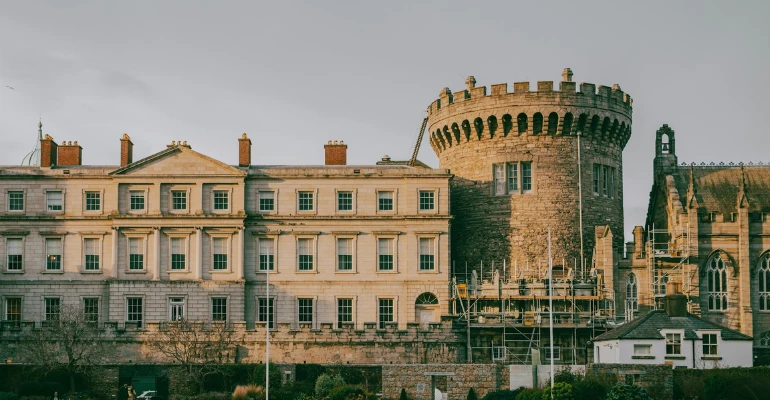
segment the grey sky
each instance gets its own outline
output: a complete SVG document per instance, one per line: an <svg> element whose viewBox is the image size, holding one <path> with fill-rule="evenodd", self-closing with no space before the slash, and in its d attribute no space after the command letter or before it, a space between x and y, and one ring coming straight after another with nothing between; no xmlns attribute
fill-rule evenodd
<svg viewBox="0 0 770 400"><path fill-rule="evenodd" d="M766 94L770 92L769 1L718 2L686 1L519 2L365 1L336 2L322 1L264 3L211 1L72 1L0 2L0 164L17 164L35 143L38 117L42 114L45 131L58 141L77 140L83 147L83 161L88 164L119 164L119 136L127 131L135 142L135 160L160 150L173 140L188 140L194 149L229 163L237 163L237 137L247 131L254 144L254 164L322 164L322 145L331 138L349 143L348 163L371 164L385 154L402 160L409 157L424 110L444 87L462 90L466 75L475 75L479 85L518 81L559 80L562 69L571 66L575 80L607 85L618 84L634 98L633 134L624 154L626 236L634 225L643 224L651 182L654 131L665 122L677 132L677 151L680 161L770 161L765 120ZM438 167L437 159L426 143L419 159Z"/></svg>

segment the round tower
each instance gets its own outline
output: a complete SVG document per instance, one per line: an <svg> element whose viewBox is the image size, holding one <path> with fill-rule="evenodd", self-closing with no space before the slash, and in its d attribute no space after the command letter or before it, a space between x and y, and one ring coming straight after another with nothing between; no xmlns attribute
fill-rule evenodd
<svg viewBox="0 0 770 400"><path fill-rule="evenodd" d="M465 90L453 93L446 87L429 108L429 141L440 161L440 167L449 169L454 176L452 183L451 210L454 217L452 225L452 257L458 266L466 262L470 265L493 262L547 263L547 230L551 227L554 264L580 265L581 253L590 266L594 245L595 227L610 225L616 248L622 249L623 228L622 152L631 135L632 99L616 85L610 87L581 82L577 92L571 69L566 68L557 91L550 81L537 82L537 91L530 91L530 82L514 82L512 94L506 83L491 85L489 94L486 87L477 87L473 76L467 77Z"/></svg>

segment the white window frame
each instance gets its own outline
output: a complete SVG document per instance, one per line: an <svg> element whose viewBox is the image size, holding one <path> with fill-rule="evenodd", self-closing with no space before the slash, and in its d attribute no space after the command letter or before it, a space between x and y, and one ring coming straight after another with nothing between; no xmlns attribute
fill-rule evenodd
<svg viewBox="0 0 770 400"><path fill-rule="evenodd" d="M213 233L209 232L210 261L210 268L209 272L213 274L220 273L231 273L232 271L233 262L232 235L231 234L217 233ZM217 238L225 240L225 248L226 262L227 264L225 269L214 269L214 251L215 247L214 244Z"/></svg>
<svg viewBox="0 0 770 400"><path fill-rule="evenodd" d="M295 272L300 274L311 273L318 273L318 234L297 234L295 237ZM299 249L299 241L302 239L307 239L311 241L311 247L313 259L313 268L310 270L300 270ZM335 244L336 247L336 241ZM336 249L335 252L336 255Z"/></svg>
<svg viewBox="0 0 770 400"><path fill-rule="evenodd" d="M6 188L5 199L6 202L5 207L5 211L9 213L17 214L21 214L25 213L27 209L27 205L26 205L28 197L27 194L27 190L24 188ZM22 192L22 210L10 210L10 196L12 192Z"/></svg>
<svg viewBox="0 0 770 400"><path fill-rule="evenodd" d="M357 214L357 189L335 189L335 214L344 214L342 215ZM340 198L339 197L340 193L351 193L351 210L339 210L340 202Z"/></svg>
<svg viewBox="0 0 770 400"><path fill-rule="evenodd" d="M3 269L3 273L12 274L21 274L25 273L27 261L25 252L26 246L26 234L15 234L6 236L3 241L3 258L2 262L6 265ZM21 240L21 257L22 255L21 269L15 270L9 269L9 265L8 258L9 254L8 247L8 240Z"/></svg>
<svg viewBox="0 0 770 400"><path fill-rule="evenodd" d="M88 322L93 322L99 324L102 320L101 314L102 316L103 307L102 303L101 296L95 295L85 295L80 297L80 303L83 314L84 319L86 319L87 312L86 314L85 304L87 299L96 299L97 303L97 321L85 321Z"/></svg>
<svg viewBox="0 0 770 400"><path fill-rule="evenodd" d="M168 253L168 263L166 267L167 273L188 273L192 271L191 267L190 248L190 233L178 233L166 232L168 247L167 249ZM172 269L173 261L172 259L173 249L172 243L173 239L181 239L184 247L185 265L185 269Z"/></svg>
<svg viewBox="0 0 770 400"><path fill-rule="evenodd" d="M297 214L313 215L317 215L318 203L318 189L301 189L299 188L295 190L295 199L296 197L295 207ZM300 193L310 193L313 195L312 204L312 210L300 210Z"/></svg>
<svg viewBox="0 0 770 400"><path fill-rule="evenodd" d="M19 299L19 325L13 328L20 328L21 322L24 321L24 296L20 295L8 295L2 297L3 302L2 307L2 321L14 321L8 318L9 314L8 310L9 304L10 299Z"/></svg>
<svg viewBox="0 0 770 400"><path fill-rule="evenodd" d="M276 187L276 189L272 189L258 190L257 193L257 200L256 209L258 213L267 214L278 214L278 195L279 191ZM262 197L262 193L272 193L273 197L273 210L262 210L261 201Z"/></svg>
<svg viewBox="0 0 770 400"><path fill-rule="evenodd" d="M719 349L720 339L720 332L715 330L716 331L699 331L700 336L701 340L701 356L706 358L711 357L719 357L720 353ZM712 346L716 352L707 354L705 353L706 346ZM706 336L713 336L715 341L712 343L706 343Z"/></svg>
<svg viewBox="0 0 770 400"><path fill-rule="evenodd" d="M417 241L416 246L417 251L416 260L415 267L416 265L416 272L422 274L434 274L440 272L440 233L432 232L416 232ZM420 258L421 254L420 249L420 242L422 238L429 239L433 239L434 245L433 244L434 258L434 268L431 270L421 270L421 262Z"/></svg>
<svg viewBox="0 0 770 400"><path fill-rule="evenodd" d="M507 195L509 192L507 187L508 185L508 176L507 172L509 163L494 163L493 166L493 194L496 196L500 196Z"/></svg>
<svg viewBox="0 0 770 400"><path fill-rule="evenodd" d="M389 296L385 295L383 296L376 296L376 329L382 330L387 328L381 325L384 323L393 324L393 323L398 324L399 306L398 296ZM380 300L391 300L393 306L392 321L381 321L380 304Z"/></svg>
<svg viewBox="0 0 770 400"><path fill-rule="evenodd" d="M264 325L270 330L277 330L278 322L277 313L278 309L278 305L277 296L273 295L269 296L259 295L256 298L256 314L255 323L259 325ZM260 299L268 299L266 304L267 308L266 320L261 320L260 305ZM272 300L272 313L273 325L271 328L269 325L271 313L270 312L270 303Z"/></svg>
<svg viewBox="0 0 770 400"><path fill-rule="evenodd" d="M62 296L58 295L50 295L46 294L40 297L42 297L41 317L41 321L44 322L59 321L61 317L62 306L63 306ZM46 299L58 299L58 305L57 320L47 320L48 313L46 307Z"/></svg>
<svg viewBox="0 0 770 400"><path fill-rule="evenodd" d="M233 190L232 186L215 186L211 188L211 212L214 214L231 214L233 205ZM215 209L215 198L217 192L222 193L222 192L226 193L227 197L227 209Z"/></svg>
<svg viewBox="0 0 770 400"><path fill-rule="evenodd" d="M81 234L81 265L80 272L86 274L102 273L104 269L104 243L103 239L104 233L99 234ZM95 270L86 270L86 240L96 240L97 254L96 254L99 258L99 268Z"/></svg>
<svg viewBox="0 0 770 400"><path fill-rule="evenodd" d="M683 356L684 334L684 332L680 330L672 330L674 331L666 330L661 330L661 334L662 334L664 338L665 352L665 357L679 357ZM679 353L669 353L668 348L669 344L669 335L674 335L678 335L678 342L673 342L673 336L672 337L672 341L670 344L673 346L679 344Z"/></svg>
<svg viewBox="0 0 770 400"><path fill-rule="evenodd" d="M553 361L557 361L561 360L561 347L559 346L553 346L554 354L554 355ZM547 346L543 346L545 347L542 347L545 354L545 361L551 361L551 347Z"/></svg>
<svg viewBox="0 0 770 400"><path fill-rule="evenodd" d="M65 234L61 233L45 233L41 232L40 234L43 238L43 263L41 273L46 274L63 274L65 271L65 255L66 251L65 242ZM56 270L49 270L47 261L48 255L48 251L47 244L49 239L59 239L61 244L60 264L60 268Z"/></svg>
<svg viewBox="0 0 770 400"><path fill-rule="evenodd" d="M416 195L416 210L418 214L439 214L440 188L418 188ZM433 209L421 209L421 192L433 192Z"/></svg>
<svg viewBox="0 0 770 400"><path fill-rule="evenodd" d="M127 213L132 214L147 214L149 207L149 188L145 187L146 188L128 188L127 193L127 202L126 207ZM144 208L140 209L132 209L131 198L132 200L132 193L141 193L143 197L144 201Z"/></svg>
<svg viewBox="0 0 770 400"><path fill-rule="evenodd" d="M141 299L141 308L142 306L141 315L141 320L139 325L138 323L138 328L142 328L146 325L147 321L146 317L147 313L147 303L144 295L124 295L124 310L125 314L124 323L130 323L137 322L129 320L129 299Z"/></svg>
<svg viewBox="0 0 770 400"><path fill-rule="evenodd" d="M727 312L731 305L729 299L730 294L729 287L730 281L728 264L721 253L715 253L708 259L705 267L706 273L705 280L706 288L705 292L707 301L707 310L711 312ZM724 275L719 275L717 280L721 283L720 287L724 290L709 290L709 280L712 274L716 275L720 272L719 265L720 261L723 268ZM719 307L711 307L718 302L719 302ZM712 269L712 263L716 264Z"/></svg>
<svg viewBox="0 0 770 400"><path fill-rule="evenodd" d="M172 186L168 188L168 207L169 213L174 214L190 214L192 197L191 196L191 188L186 186ZM174 192L184 192L186 200L184 209L174 209L174 197L173 199Z"/></svg>
<svg viewBox="0 0 770 400"><path fill-rule="evenodd" d="M45 212L49 214L63 214L65 210L65 190L56 188L45 189ZM57 193L57 192L61 194L61 210L50 210L49 197L49 193Z"/></svg>
<svg viewBox="0 0 770 400"><path fill-rule="evenodd" d="M166 296L167 310L168 314L167 315L167 320L171 322L178 321L172 319L173 315L172 314L172 299L182 299L181 303L175 303L182 305L182 320L187 319L188 311L188 296L185 294L176 295L170 294Z"/></svg>
<svg viewBox="0 0 770 400"><path fill-rule="evenodd" d="M129 274L134 273L146 273L148 270L148 238L149 234L145 233L123 232L126 239L125 254L126 255L124 272ZM141 240L142 244L143 265L143 269L130 269L130 260L131 252L130 243L131 239ZM156 264L160 260L155 260Z"/></svg>
<svg viewBox="0 0 770 400"><path fill-rule="evenodd" d="M209 318L211 322L218 323L226 323L231 320L230 315L232 304L231 300L229 295L225 294L211 294L208 301L209 311ZM225 320L214 320L214 299L225 299Z"/></svg>
<svg viewBox="0 0 770 400"><path fill-rule="evenodd" d="M82 189L82 212L85 214L104 214L104 195L105 189ZM99 210L87 210L87 195L92 193L97 193L99 196Z"/></svg>
<svg viewBox="0 0 770 400"><path fill-rule="evenodd" d="M639 284L638 279L634 273L632 273L627 276L626 281L626 309L631 310L635 312L638 311L639 300L638 296L639 292Z"/></svg>
<svg viewBox="0 0 770 400"><path fill-rule="evenodd" d="M376 265L375 268L375 272L381 274L399 274L398 251L398 234L375 234L375 250L376 256L375 261ZM380 270L380 248L379 244L381 239L387 239L392 240L393 264L393 270Z"/></svg>
<svg viewBox="0 0 770 400"><path fill-rule="evenodd" d="M652 356L652 344L638 343L634 344L633 345L633 356ZM646 349L646 352L642 352L643 349Z"/></svg>
<svg viewBox="0 0 770 400"><path fill-rule="evenodd" d="M264 274L266 270L261 268L261 244L259 244L263 241L273 241L273 266L272 270L269 270L269 273L278 273L278 234L261 234L256 236L256 241L255 239L256 246L255 250L256 255L255 272L257 275Z"/></svg>
<svg viewBox="0 0 770 400"><path fill-rule="evenodd" d="M339 317L340 317L339 308L339 300L351 300L351 321L346 321L346 323L352 323L354 327L358 327L357 318L357 296L341 296L335 296L334 301L334 328L341 329Z"/></svg>
<svg viewBox="0 0 770 400"><path fill-rule="evenodd" d="M334 253L335 251L334 267L335 273L357 273L357 233L351 233L345 232L341 233L333 232L334 240ZM341 239L351 240L351 248L352 264L350 270L341 270L339 267L339 240Z"/></svg>
<svg viewBox="0 0 770 400"><path fill-rule="evenodd" d="M295 297L296 324L310 324L313 329L317 326L318 296L303 296L299 295ZM300 300L311 300L311 311L310 315L311 321L300 321Z"/></svg>
<svg viewBox="0 0 770 400"><path fill-rule="evenodd" d="M390 215L398 213L398 190L396 189L382 188L384 189L376 189L376 203L375 207L376 213L381 214L385 214ZM379 202L380 200L380 193L390 193L392 197L392 210L381 210Z"/></svg>
<svg viewBox="0 0 770 400"><path fill-rule="evenodd" d="M534 161L520 161L518 169L519 169L519 185L521 194L535 193L536 186L535 175L535 165ZM529 165L529 169L530 175L529 174L530 184L530 188L525 190L524 179L524 165Z"/></svg>

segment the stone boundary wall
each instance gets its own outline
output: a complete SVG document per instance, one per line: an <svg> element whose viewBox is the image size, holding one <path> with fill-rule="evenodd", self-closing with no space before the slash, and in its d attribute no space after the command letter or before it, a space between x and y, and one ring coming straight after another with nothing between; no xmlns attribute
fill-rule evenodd
<svg viewBox="0 0 770 400"><path fill-rule="evenodd" d="M617 376L619 381L623 381L627 383L633 383L646 389L656 399L673 399L673 387L674 383L672 366L668 365L651 365L629 364L593 364L587 369L587 374L608 374Z"/></svg>
<svg viewBox="0 0 770 400"><path fill-rule="evenodd" d="M504 377L505 366L494 364L439 364L397 365L382 366L382 395L384 399L398 399L402 388L406 389L408 397L413 400L432 400L432 386L436 379L446 382L446 387L449 399L466 399L469 389L473 388L479 398L483 398L487 393L508 388Z"/></svg>

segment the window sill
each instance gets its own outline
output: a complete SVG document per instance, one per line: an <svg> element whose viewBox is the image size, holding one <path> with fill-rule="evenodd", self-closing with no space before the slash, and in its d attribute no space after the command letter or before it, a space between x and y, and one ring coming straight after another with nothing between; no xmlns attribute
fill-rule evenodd
<svg viewBox="0 0 770 400"><path fill-rule="evenodd" d="M668 355L663 358L666 360L684 360L687 358L684 356L678 356L672 355Z"/></svg>
<svg viewBox="0 0 770 400"><path fill-rule="evenodd" d="M278 272L278 271L274 269L272 270L268 271L270 272L263 270L259 270L255 271L255 274L259 276L260 275L262 275L266 273L273 274L277 274Z"/></svg>
<svg viewBox="0 0 770 400"><path fill-rule="evenodd" d="M3 274L23 274L26 272L23 270L7 270L3 271Z"/></svg>
<svg viewBox="0 0 770 400"><path fill-rule="evenodd" d="M301 274L314 274L318 272L315 270L301 270L303 271L297 270L296 273Z"/></svg>
<svg viewBox="0 0 770 400"><path fill-rule="evenodd" d="M438 272L438 271L434 269L432 270L418 270L417 273L420 274L437 274Z"/></svg>
<svg viewBox="0 0 770 400"><path fill-rule="evenodd" d="M103 272L104 271L100 269L98 270L81 270L80 273L83 274L102 274Z"/></svg>
<svg viewBox="0 0 770 400"><path fill-rule="evenodd" d="M272 210L259 210L258 213L264 215L276 215L277 213L276 211Z"/></svg>
<svg viewBox="0 0 770 400"><path fill-rule="evenodd" d="M166 272L170 274L175 273L188 273L192 272L188 269L182 269L172 270L170 269Z"/></svg>
<svg viewBox="0 0 770 400"><path fill-rule="evenodd" d="M630 358L634 359L647 360L654 360L655 358L655 356L647 355L634 355Z"/></svg>
<svg viewBox="0 0 770 400"><path fill-rule="evenodd" d="M710 360L717 361L722 360L722 357L720 356L704 356L700 359L705 360Z"/></svg>
<svg viewBox="0 0 770 400"><path fill-rule="evenodd" d="M45 211L45 214L48 215L63 215L64 213L64 211L60 211L59 210L55 211Z"/></svg>
<svg viewBox="0 0 770 400"><path fill-rule="evenodd" d="M65 272L62 270L45 270L40 272L42 274L62 274Z"/></svg>
<svg viewBox="0 0 770 400"><path fill-rule="evenodd" d="M146 274L149 272L146 270L124 270L123 272L127 274Z"/></svg>
<svg viewBox="0 0 770 400"><path fill-rule="evenodd" d="M209 270L208 272L211 274L229 274L233 273L233 271L229 269L225 270Z"/></svg>
<svg viewBox="0 0 770 400"><path fill-rule="evenodd" d="M355 270L335 270L334 272L337 274L355 274L358 272Z"/></svg>
<svg viewBox="0 0 770 400"><path fill-rule="evenodd" d="M396 270L376 270L378 271L374 271L378 274L398 274L398 271Z"/></svg>

